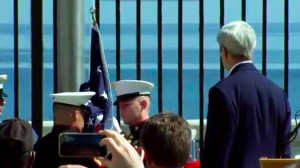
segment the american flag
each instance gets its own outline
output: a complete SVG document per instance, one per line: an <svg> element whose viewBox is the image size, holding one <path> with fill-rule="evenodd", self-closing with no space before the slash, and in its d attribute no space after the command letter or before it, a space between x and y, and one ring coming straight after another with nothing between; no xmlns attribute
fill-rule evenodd
<svg viewBox="0 0 300 168"><path fill-rule="evenodd" d="M90 60L90 70L89 81L84 83L80 85L80 91L92 91L97 92L90 100L86 105L90 108L91 114L87 123L86 122L86 127L85 132L97 132L103 129L110 129L115 130L119 132L120 130L119 125L117 121L113 116L113 102L111 90L111 87L108 70L105 57L104 50L99 29L97 23L93 23L93 26L91 30L91 37Z"/></svg>

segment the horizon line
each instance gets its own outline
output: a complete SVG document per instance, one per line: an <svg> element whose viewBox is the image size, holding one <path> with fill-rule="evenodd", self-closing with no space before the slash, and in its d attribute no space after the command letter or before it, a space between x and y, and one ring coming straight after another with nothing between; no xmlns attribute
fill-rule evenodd
<svg viewBox="0 0 300 168"><path fill-rule="evenodd" d="M100 28L102 24L107 25L114 25L117 23L110 22L104 23L106 22L101 22L100 24ZM178 23L176 22L166 22L168 23L163 23L163 25L178 25ZM158 24L155 22L149 22L145 23L141 23L141 25L151 25ZM204 23L204 25L210 25L221 24L218 22L207 22L209 23ZM199 23L191 22L183 22L183 24L198 25L199 25ZM270 24L284 24L284 22L268 22L267 25ZM127 25L131 24L134 25L137 23L131 22L124 23L124 22L119 25ZM7 23L5 22L1 23L0 21L0 25L12 25L15 23ZM20 23L17 25L22 26L26 25L31 25L31 23ZM247 22L250 24L261 24L264 22ZM300 22L289 22L289 24L300 24ZM48 25L53 25L53 23L44 23L43 26ZM91 25L92 28L92 24L88 22L83 24L86 25Z"/></svg>

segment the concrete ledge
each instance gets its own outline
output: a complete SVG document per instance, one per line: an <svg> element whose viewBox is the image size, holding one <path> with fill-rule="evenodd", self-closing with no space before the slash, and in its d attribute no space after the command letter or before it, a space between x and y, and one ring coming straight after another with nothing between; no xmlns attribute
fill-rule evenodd
<svg viewBox="0 0 300 168"><path fill-rule="evenodd" d="M196 129L197 131L197 139L199 139L199 127L200 123L199 119L190 119L192 120L188 120L188 122L190 126L191 129ZM53 121L44 121L43 124L43 134L47 134L51 129L53 125ZM300 146L300 135L295 139L294 144L296 140L297 143L299 143L299 148ZM295 121L296 120L292 119L292 129L294 129L296 125ZM205 133L207 121L205 118L204 123L204 135ZM127 127L122 123L121 123L121 127Z"/></svg>
<svg viewBox="0 0 300 168"><path fill-rule="evenodd" d="M299 132L299 137L298 135L294 141L293 140L292 147L292 155L300 154L300 134ZM199 139L199 127L200 123L199 119L190 119L192 120L188 120L189 125L190 123L190 128L193 129L197 130L197 133L196 138ZM50 132L52 128L53 124L53 121L44 121L43 124L43 135L44 135ZM294 119L293 118L291 122L292 124L292 129L294 129L296 125L296 123ZM205 118L204 123L204 136L205 134L206 126L207 122ZM121 128L126 130L128 129L122 122L121 124Z"/></svg>
<svg viewBox="0 0 300 168"><path fill-rule="evenodd" d="M300 154L300 132L298 132L299 134L296 138L292 143L292 148L291 150L293 158L294 156ZM196 129L197 131L197 139L199 139L199 127L200 123L199 119L191 119L193 120L188 120L191 129ZM295 120L293 118L291 122L292 124L292 131L295 128L296 124ZM207 126L207 121L205 118L204 123L204 134L205 136L206 124Z"/></svg>

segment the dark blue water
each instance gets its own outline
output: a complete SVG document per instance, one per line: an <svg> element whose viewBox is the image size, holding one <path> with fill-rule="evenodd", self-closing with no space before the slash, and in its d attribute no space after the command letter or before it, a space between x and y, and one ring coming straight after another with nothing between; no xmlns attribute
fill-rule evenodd
<svg viewBox="0 0 300 168"><path fill-rule="evenodd" d="M183 114L186 119L195 119L199 118L199 94L199 54L198 25L194 24L186 24L184 29L183 74ZM164 25L163 61L163 111L178 112L178 75L177 64L178 60L177 43L177 25ZM20 114L22 118L30 120L32 107L31 104L31 76L30 30L30 25L20 25L20 62L19 66L20 80L19 86L20 94ZM4 88L5 92L9 95L4 113L0 119L13 117L14 92L13 81L13 33L12 25L6 25L0 24L0 74L8 74L9 79ZM215 39L215 35L218 29L218 24L208 24L205 29L204 74L204 112L206 117L208 95L208 91L211 86L218 82L220 74L219 69L219 50ZM267 61L267 76L283 88L284 71L283 66L284 55L283 44L283 24L271 24L269 27ZM289 81L289 97L294 114L300 108L300 91L299 87L300 79L300 47L295 44L300 42L300 24L291 24L290 47L289 54L290 58ZM157 38L156 25L142 25L142 79L153 82L157 86L158 73L157 68ZM52 120L52 98L48 95L53 92L53 74L52 25L44 25L44 42L45 48L44 52L43 91L43 114L44 120ZM135 25L122 25L121 48L121 79L136 79L135 50ZM110 78L113 82L116 78L115 59L115 31L114 26L108 24L101 27L102 36L109 70ZM254 61L258 69L261 69L261 30L259 24L254 24L258 35L258 50L254 52L255 57ZM89 55L90 27L87 25L85 31L85 63L87 66ZM152 96L152 103L151 114L157 113L158 90L156 86ZM87 67L85 70L85 77L89 76Z"/></svg>

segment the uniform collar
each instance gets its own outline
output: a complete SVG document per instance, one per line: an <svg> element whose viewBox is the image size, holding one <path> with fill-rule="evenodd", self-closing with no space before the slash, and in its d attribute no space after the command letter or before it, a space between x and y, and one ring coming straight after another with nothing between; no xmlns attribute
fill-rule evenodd
<svg viewBox="0 0 300 168"><path fill-rule="evenodd" d="M146 123L148 119L145 119L147 120L142 121L137 124L133 126L128 127L131 129L129 130L133 129L137 129L140 128Z"/></svg>
<svg viewBox="0 0 300 168"><path fill-rule="evenodd" d="M139 139L140 133L142 126L149 120L147 119L133 126L129 126L130 131L130 135L133 136L133 139Z"/></svg>
<svg viewBox="0 0 300 168"><path fill-rule="evenodd" d="M52 129L53 134L54 133L58 133L59 134L63 132L79 132L79 130L73 127L72 127L65 125L54 125Z"/></svg>

